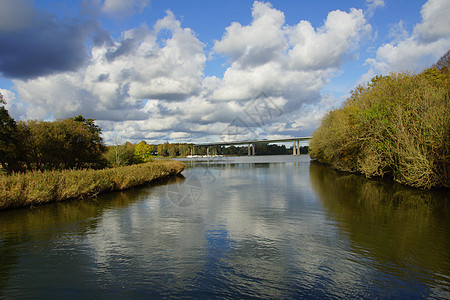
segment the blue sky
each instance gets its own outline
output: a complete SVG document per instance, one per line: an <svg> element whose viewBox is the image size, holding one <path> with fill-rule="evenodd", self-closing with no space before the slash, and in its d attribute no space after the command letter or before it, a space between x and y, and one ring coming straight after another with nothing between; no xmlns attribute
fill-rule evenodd
<svg viewBox="0 0 450 300"><path fill-rule="evenodd" d="M151 143L169 142L206 142L255 138L278 138L310 135L326 112L340 105L356 85L366 83L372 76L394 72L418 72L436 62L450 47L450 0L410 1L405 0L313 1L231 1L133 0L55 1L3 0L0 5L0 91L6 100L9 113L17 120L68 118L79 114L95 119L102 128L106 143L146 140ZM250 111L258 112L260 123L250 116Z"/></svg>

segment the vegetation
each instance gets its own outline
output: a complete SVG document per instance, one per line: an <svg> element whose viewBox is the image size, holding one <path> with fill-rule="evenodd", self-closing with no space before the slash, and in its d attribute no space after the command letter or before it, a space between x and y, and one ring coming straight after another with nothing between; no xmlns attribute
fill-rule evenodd
<svg viewBox="0 0 450 300"><path fill-rule="evenodd" d="M128 143L122 146L106 147L103 143L100 126L95 125L94 119L86 119L82 116L66 119L62 119L51 122L32 120L25 122L17 122L11 118L3 104L7 104L0 93L0 171L7 174L0 175L0 210L10 208L39 205L44 203L62 201L75 198L91 197L104 192L126 189L140 185L171 175L179 174L185 167L181 162L162 161L150 163L153 159L151 152L151 147L144 142L135 145ZM103 169L109 165L117 168ZM132 166L123 165L139 164Z"/></svg>
<svg viewBox="0 0 450 300"><path fill-rule="evenodd" d="M101 193L132 188L138 186L173 175L179 174L184 168L184 164L177 161L158 161L149 163L122 167L98 170L73 170L33 171L0 176L0 210L19 207L34 206L50 202L64 201L70 199L91 197Z"/></svg>
<svg viewBox="0 0 450 300"><path fill-rule="evenodd" d="M365 86L358 86L340 108L330 112L323 118L321 126L314 132L310 144L311 157L321 162L327 163L340 170L361 173L368 177L377 176L391 176L400 183L423 189L429 189L435 187L449 187L450 163L450 113L449 88L450 84L449 69L449 52L434 66L417 75L405 74L392 74L388 76L378 76Z"/></svg>
<svg viewBox="0 0 450 300"><path fill-rule="evenodd" d="M72 169L91 168L98 169L106 166L106 161L103 156L106 148L101 137L101 129L95 124L93 119L86 119L81 116L52 122L31 120L26 122L17 122L12 119L4 106L0 106L0 163L3 169L8 173L35 170L53 170ZM1 104L5 104L2 97L0 97Z"/></svg>

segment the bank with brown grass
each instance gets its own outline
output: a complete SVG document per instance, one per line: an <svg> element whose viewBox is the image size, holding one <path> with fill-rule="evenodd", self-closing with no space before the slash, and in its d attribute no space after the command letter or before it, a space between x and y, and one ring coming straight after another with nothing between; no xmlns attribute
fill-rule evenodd
<svg viewBox="0 0 450 300"><path fill-rule="evenodd" d="M185 167L183 163L176 161L156 161L148 163L100 170L74 170L52 171L37 171L0 176L0 210L12 208L36 206L46 203L93 197L99 194L107 192L123 190L139 186L171 176L179 174L183 171Z"/></svg>

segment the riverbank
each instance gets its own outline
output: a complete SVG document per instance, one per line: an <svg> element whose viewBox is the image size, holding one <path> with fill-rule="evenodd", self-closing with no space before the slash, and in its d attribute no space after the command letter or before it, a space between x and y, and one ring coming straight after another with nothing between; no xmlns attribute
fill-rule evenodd
<svg viewBox="0 0 450 300"><path fill-rule="evenodd" d="M52 202L66 201L66 200L92 197L102 193L127 189L142 185L171 176L179 174L184 170L185 166L182 162L166 160L122 167L98 170L75 170L53 171L35 171L21 174L5 175L0 176L0 210L14 208L34 206Z"/></svg>

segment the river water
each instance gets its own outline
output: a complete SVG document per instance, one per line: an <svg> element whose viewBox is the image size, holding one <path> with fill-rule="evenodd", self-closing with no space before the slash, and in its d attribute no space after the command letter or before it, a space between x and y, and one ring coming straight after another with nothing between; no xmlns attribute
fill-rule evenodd
<svg viewBox="0 0 450 300"><path fill-rule="evenodd" d="M212 161L188 162L189 168L181 176L159 184L100 196L95 199L52 204L34 208L0 212L0 299L44 298L49 299L136 298L307 298L311 299L336 298L405 298L450 299L450 200L444 191L422 192L383 180L368 180L354 175L339 173L310 160L308 156L255 157L217 158Z"/></svg>

